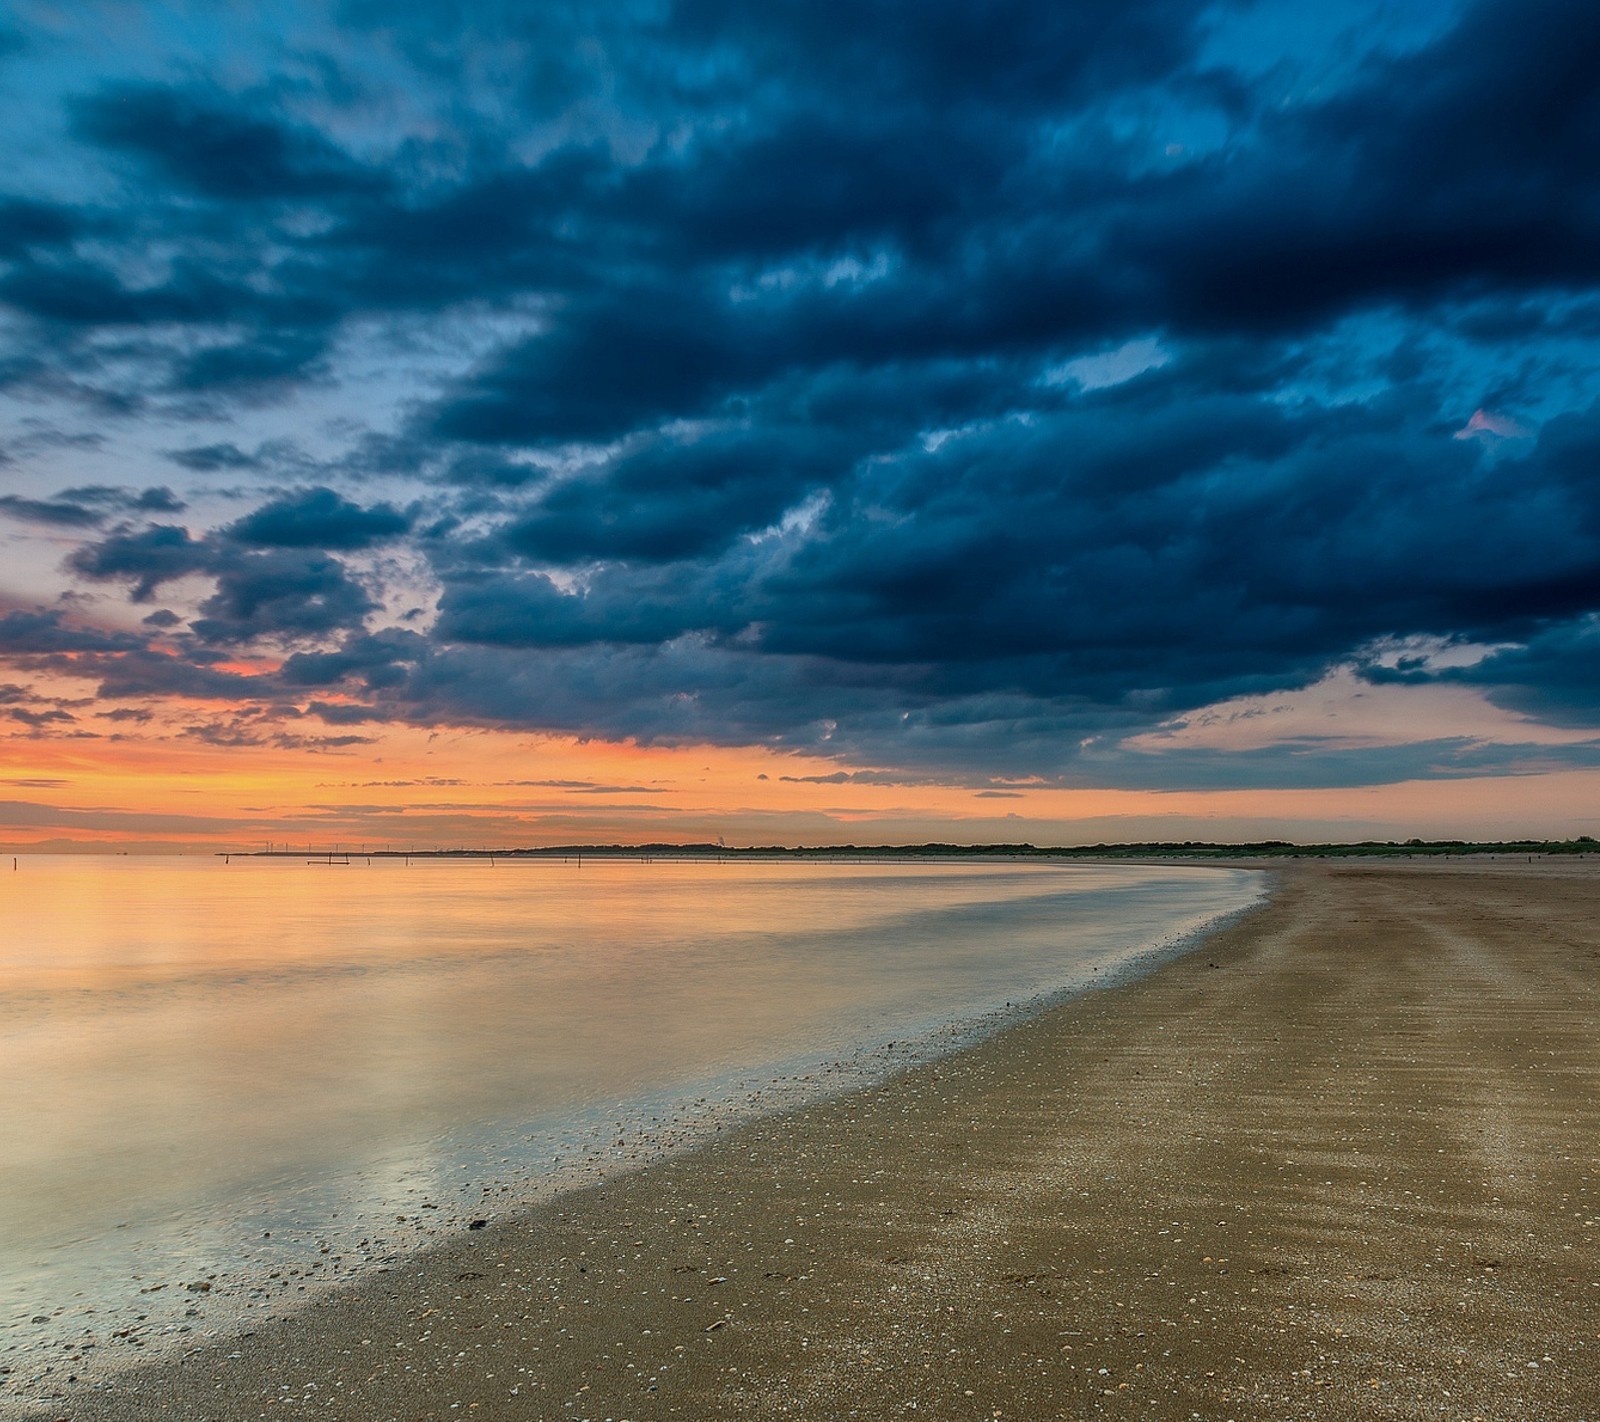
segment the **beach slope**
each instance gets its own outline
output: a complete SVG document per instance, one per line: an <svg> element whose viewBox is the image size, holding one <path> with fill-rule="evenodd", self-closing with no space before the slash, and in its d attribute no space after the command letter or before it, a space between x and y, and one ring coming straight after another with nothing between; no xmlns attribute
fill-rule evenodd
<svg viewBox="0 0 1600 1422"><path fill-rule="evenodd" d="M75 1419L772 1418L1576 1418L1600 1416L1600 863L1291 866L1267 906L1141 981L1076 999L980 1045L871 1089L726 1133L709 1147L473 1232L291 1318L59 1400L53 1414Z"/></svg>

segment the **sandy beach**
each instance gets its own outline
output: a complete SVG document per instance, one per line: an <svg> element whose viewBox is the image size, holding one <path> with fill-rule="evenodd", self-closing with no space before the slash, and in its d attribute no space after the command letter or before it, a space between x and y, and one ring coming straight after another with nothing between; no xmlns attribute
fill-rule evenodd
<svg viewBox="0 0 1600 1422"><path fill-rule="evenodd" d="M726 1132L705 1148L484 1226L246 1337L210 1339L183 1356L65 1390L37 1416L94 1419L905 1418L1597 1418L1600 1407L1600 861L1292 864L1268 905L1145 979L1076 999L986 1042L870 1089Z"/></svg>

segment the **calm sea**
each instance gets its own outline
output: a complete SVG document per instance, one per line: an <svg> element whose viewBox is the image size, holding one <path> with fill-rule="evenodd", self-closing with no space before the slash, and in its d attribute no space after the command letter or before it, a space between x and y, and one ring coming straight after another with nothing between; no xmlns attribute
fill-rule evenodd
<svg viewBox="0 0 1600 1422"><path fill-rule="evenodd" d="M1238 871L981 863L882 864L363 860L332 866L289 859L39 857L0 878L0 1344L24 1355L142 1313L133 1338L207 1331L232 1310L287 1308L323 1279L396 1266L429 1237L689 1140L732 1114L782 1105L892 1070L1002 1012L1110 975L1260 895L1260 876Z"/></svg>

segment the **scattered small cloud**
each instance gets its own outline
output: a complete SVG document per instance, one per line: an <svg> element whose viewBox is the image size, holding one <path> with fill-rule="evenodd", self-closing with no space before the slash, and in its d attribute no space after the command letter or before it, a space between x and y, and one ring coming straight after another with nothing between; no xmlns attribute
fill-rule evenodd
<svg viewBox="0 0 1600 1422"><path fill-rule="evenodd" d="M101 511L83 505L62 500L38 500L16 495L0 495L0 513L16 520L65 528L85 528L97 525L103 517Z"/></svg>

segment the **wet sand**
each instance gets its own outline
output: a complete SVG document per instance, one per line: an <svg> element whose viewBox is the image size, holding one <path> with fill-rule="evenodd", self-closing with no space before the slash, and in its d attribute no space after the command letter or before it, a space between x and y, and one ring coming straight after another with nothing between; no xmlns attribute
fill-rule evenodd
<svg viewBox="0 0 1600 1422"><path fill-rule="evenodd" d="M1600 1418L1600 860L1525 864L1296 864L1269 905L1144 980L1074 1000L989 1041L874 1088L726 1132L710 1146L478 1229L244 1338L208 1340L184 1356L65 1393L39 1416L93 1419L906 1418Z"/></svg>

